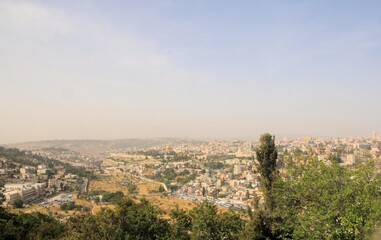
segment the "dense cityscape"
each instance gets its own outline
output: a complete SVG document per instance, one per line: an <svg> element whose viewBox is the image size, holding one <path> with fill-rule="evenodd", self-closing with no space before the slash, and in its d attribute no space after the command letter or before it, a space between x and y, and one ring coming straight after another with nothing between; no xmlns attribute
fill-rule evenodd
<svg viewBox="0 0 381 240"><path fill-rule="evenodd" d="M110 153L103 161L91 162L88 157L66 149L55 148L35 149L29 153L45 159L52 159L59 160L46 164L30 165L13 161L12 158L0 157L0 169L1 179L3 183L5 200L4 204L13 205L20 199L26 204L44 199L57 193L86 189L82 185L88 185L88 178L70 173L75 167L83 166L90 170L94 176L113 175L131 175L142 178L148 181L152 179L164 184L166 192L177 198L200 202L204 199L208 199L221 206L243 208L249 204L254 195L261 196L262 192L259 187L259 176L255 162L255 146L259 143L255 141L201 141L181 140L173 145L168 144L153 146L149 148L129 148L122 151ZM328 164L337 163L347 166L372 160L376 163L377 172L381 173L381 138L374 132L370 137L346 138L328 138L302 137L294 139L284 138L276 141L279 156L278 163L280 170L285 164L287 158L296 153L312 156ZM68 171L62 163L72 166Z"/></svg>
<svg viewBox="0 0 381 240"><path fill-rule="evenodd" d="M90 214L101 214L104 210L116 205L124 198L130 198L143 202L147 200L159 210L158 215L171 216L177 208L186 209L195 209L213 206L220 211L232 211L244 218L253 214L261 214L268 206L269 193L263 180L263 162L258 158L264 144L262 140L242 141L214 140L208 141L176 139L162 139L151 142L149 147L129 146L122 150L120 144L116 150L111 147L107 151L107 156L100 160L104 154L95 157L89 146L85 148L88 155L69 149L62 148L60 142L47 142L58 146L46 148L46 142L23 143L2 147L0 153L0 166L1 192L4 197L3 208L14 213L46 213L62 223L70 224L73 218ZM309 166L305 171L314 171L314 163L321 163L329 168L355 172L370 164L374 167L374 176L379 176L381 172L381 140L374 131L370 137L343 138L300 137L295 139L283 138L274 142L275 152L274 169L285 182L295 166L299 169ZM36 149L18 149L14 146L34 147L41 146ZM381 186L374 182L378 187L374 190L381 191ZM353 234L363 237L363 234L354 232Z"/></svg>

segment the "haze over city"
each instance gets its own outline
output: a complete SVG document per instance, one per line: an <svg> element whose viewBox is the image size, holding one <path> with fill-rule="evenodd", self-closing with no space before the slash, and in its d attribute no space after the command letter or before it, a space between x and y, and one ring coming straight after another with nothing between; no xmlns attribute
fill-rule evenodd
<svg viewBox="0 0 381 240"><path fill-rule="evenodd" d="M267 131L277 135L352 136L370 135L373 130L380 132L381 113L379 109L381 82L381 1L337 1L244 1L240 3L224 1L45 1L0 1L0 106L1 112L0 143L7 143L51 139L104 139L178 137L201 138L251 138Z"/></svg>

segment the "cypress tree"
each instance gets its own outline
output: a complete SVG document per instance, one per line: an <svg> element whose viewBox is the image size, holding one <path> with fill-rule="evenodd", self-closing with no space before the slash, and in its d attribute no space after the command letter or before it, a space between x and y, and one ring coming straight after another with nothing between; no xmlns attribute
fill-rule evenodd
<svg viewBox="0 0 381 240"><path fill-rule="evenodd" d="M260 138L260 143L256 150L256 155L258 163L257 168L261 176L260 181L261 187L264 194L265 206L265 210L271 212L273 209L273 201L272 194L273 184L276 179L278 175L277 166L277 155L278 157L277 150L275 144L275 136L270 135L269 133L264 133Z"/></svg>

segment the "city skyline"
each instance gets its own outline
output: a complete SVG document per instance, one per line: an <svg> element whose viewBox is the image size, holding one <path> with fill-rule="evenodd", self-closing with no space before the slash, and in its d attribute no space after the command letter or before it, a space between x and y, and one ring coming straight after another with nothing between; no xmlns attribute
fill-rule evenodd
<svg viewBox="0 0 381 240"><path fill-rule="evenodd" d="M36 143L48 142L52 143L57 142L68 142L95 141L110 141L139 140L159 140L163 141L167 139L169 141L197 141L206 142L210 141L243 142L257 142L260 136L253 135L246 137L191 137L187 136L181 137L173 137L169 136L157 137L141 137L119 138L81 138L83 139L77 138L68 139L63 138L47 139L34 140L14 142L0 143L0 146L6 146L11 147L18 146L18 144L29 143ZM343 140L348 139L352 140L356 139L359 140L370 139L378 141L381 140L380 136L377 131L372 131L371 133L366 135L352 136L327 136L306 134L302 135L292 134L273 134L269 132L264 132L261 134L268 133L274 136L276 142L291 141L301 139L326 139L324 140L335 139Z"/></svg>
<svg viewBox="0 0 381 240"><path fill-rule="evenodd" d="M312 1L254 2L244 1L239 4L223 1L218 4L204 1L180 2L175 1L145 2L119 1L68 1L60 2L38 1L1 1L0 6L0 104L1 111L0 144L53 139L109 139L173 137L239 139L255 138L265 131L277 135L346 137L351 136L370 136L373 131L380 132L381 113L379 109L381 82L381 15L381 2L368 0L366 4L354 1Z"/></svg>

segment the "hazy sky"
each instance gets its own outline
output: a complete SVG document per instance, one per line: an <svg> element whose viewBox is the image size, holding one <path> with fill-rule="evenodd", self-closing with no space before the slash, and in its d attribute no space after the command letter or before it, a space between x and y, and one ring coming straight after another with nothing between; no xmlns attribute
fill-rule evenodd
<svg viewBox="0 0 381 240"><path fill-rule="evenodd" d="M359 136L368 135L374 130L381 130L381 1L283 1L85 1L34 1L0 0L0 143L50 139L105 139L139 137L250 138L266 131L279 135Z"/></svg>

